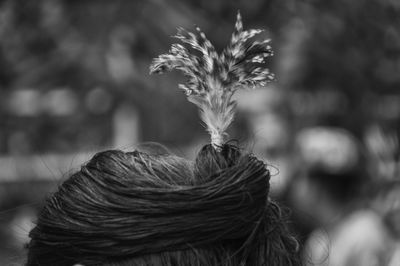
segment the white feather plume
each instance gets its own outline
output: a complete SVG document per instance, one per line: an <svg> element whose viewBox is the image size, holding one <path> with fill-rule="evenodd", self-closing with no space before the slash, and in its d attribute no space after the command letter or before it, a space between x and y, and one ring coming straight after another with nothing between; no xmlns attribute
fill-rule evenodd
<svg viewBox="0 0 400 266"><path fill-rule="evenodd" d="M182 71L189 80L184 84L179 84L180 88L184 90L190 102L194 103L200 110L201 118L205 124L211 136L211 143L217 150L223 145L227 129L234 119L235 109L236 104L232 97L236 90L250 87L263 86L268 82L273 80L274 76L265 65L265 59L273 55L272 49L269 44L270 40L258 41L249 40L263 31L257 29L243 30L241 16L238 12L234 30L229 44L219 55L203 32L197 26L195 34L179 28L175 37L191 48L200 52L201 57L192 53L182 44L173 44L168 54L163 54L154 59L150 67L150 73L162 73L176 69Z"/></svg>

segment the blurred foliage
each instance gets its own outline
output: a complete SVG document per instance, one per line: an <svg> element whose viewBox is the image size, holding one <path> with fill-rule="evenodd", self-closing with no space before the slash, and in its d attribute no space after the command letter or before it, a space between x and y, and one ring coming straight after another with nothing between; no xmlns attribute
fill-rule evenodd
<svg viewBox="0 0 400 266"><path fill-rule="evenodd" d="M320 1L312 1L304 2L298 5L300 16L297 27L304 29L304 41L300 49L302 71L296 73L292 79L290 86L312 91L314 95L325 94L334 106L331 116L335 124L349 128L355 133L360 135L368 123L388 120L395 125L399 122L400 112L399 86L400 82L399 68L400 64L400 32L399 3L395 1L374 1L361 0L357 1L336 1L327 3ZM324 104L324 97L319 97Z"/></svg>

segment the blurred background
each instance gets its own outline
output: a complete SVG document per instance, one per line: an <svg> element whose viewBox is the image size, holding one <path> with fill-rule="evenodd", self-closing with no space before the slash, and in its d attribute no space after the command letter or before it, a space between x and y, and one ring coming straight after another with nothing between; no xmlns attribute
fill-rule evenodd
<svg viewBox="0 0 400 266"><path fill-rule="evenodd" d="M185 96L176 86L184 78L177 73L160 76L148 76L148 66L153 58L168 51L178 26L193 29L196 23L220 51L227 43L232 32L237 10L241 11L245 28L266 28L262 36L272 38L275 55L269 63L278 80L267 87L243 93L238 96L238 113L229 133L245 149L252 150L269 164L272 174L272 197L292 209L291 225L302 245L302 254L307 265L351 266L358 265L400 265L400 153L399 143L400 107L400 0L319 1L315 0L272 0L236 1L90 0L1 0L0 5L0 265L21 265L24 260L23 246L28 240L28 234L43 200L71 173L98 151L111 148L131 150L141 143L149 141L160 142L180 156L191 158L210 139L201 124L195 107L186 101Z"/></svg>

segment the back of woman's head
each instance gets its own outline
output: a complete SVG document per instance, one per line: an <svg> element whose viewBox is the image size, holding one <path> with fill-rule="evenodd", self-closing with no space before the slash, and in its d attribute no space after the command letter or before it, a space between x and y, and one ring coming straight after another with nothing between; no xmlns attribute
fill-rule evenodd
<svg viewBox="0 0 400 266"><path fill-rule="evenodd" d="M37 225L30 234L32 239L29 245L28 266L71 265L78 263L85 265L178 266L227 266L250 265L286 266L297 265L297 243L288 233L279 207L268 198L270 174L263 162L251 155L240 151L235 145L225 144L226 130L234 118L235 101L232 96L236 90L251 87L262 86L275 78L264 63L267 58L273 54L268 40L250 41L260 30L244 30L239 12L229 46L219 55L199 27L194 34L181 29L176 36L183 44L173 44L169 53L161 55L153 61L149 71L157 73L175 69L183 72L188 79L188 83L179 85L186 93L189 101L195 104L200 110L200 116L211 136L211 143L202 148L193 163L167 153L161 149L157 153L108 151L97 154L78 172L70 177L47 202L39 216Z"/></svg>
<svg viewBox="0 0 400 266"><path fill-rule="evenodd" d="M193 163L168 153L125 152L114 150L98 153L85 165L62 184L54 195L49 197L38 217L37 225L31 232L27 265L88 265L136 265L147 266L154 265L167 266L256 265L299 265L297 257L297 243L288 232L279 207L268 198L270 174L263 162L249 154L243 154L237 147L225 143L219 152L210 145L204 146Z"/></svg>

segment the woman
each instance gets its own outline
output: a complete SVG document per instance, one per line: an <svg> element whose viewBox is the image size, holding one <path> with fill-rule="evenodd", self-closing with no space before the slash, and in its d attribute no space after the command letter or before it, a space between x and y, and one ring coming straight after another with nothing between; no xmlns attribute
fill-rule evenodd
<svg viewBox="0 0 400 266"><path fill-rule="evenodd" d="M162 55L153 62L151 72L159 73L165 70L179 69L189 78L188 85L180 85L188 95L188 99L200 108L202 119L211 135L211 142L201 149L193 163L159 148L142 151L124 152L116 150L100 152L61 185L56 193L49 198L39 215L36 227L31 231L27 265L94 265L167 266L255 265L282 266L299 265L297 241L289 234L279 206L268 198L270 174L264 163L252 155L225 141L226 129L233 120L235 103L231 98L236 89L248 86L263 85L274 77L262 64L272 53L267 41L249 43L248 39L261 31L257 30L243 31L239 13L230 45L220 56L198 28L198 34L180 32L176 37L202 53L202 58L191 54L184 46L177 44L173 45L169 54Z"/></svg>

